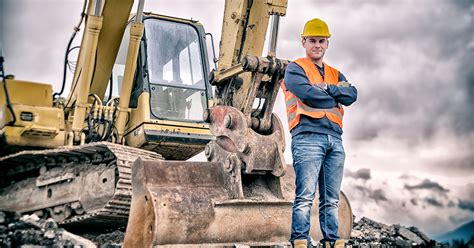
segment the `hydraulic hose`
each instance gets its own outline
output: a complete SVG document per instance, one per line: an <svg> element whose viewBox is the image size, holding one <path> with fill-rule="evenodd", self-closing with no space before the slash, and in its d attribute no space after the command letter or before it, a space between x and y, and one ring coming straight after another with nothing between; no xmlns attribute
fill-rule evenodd
<svg viewBox="0 0 474 248"><path fill-rule="evenodd" d="M16 121L16 117L14 111L12 107L11 102L8 91L8 88L7 88L5 75L3 63L4 63L4 58L0 51L0 71L2 79L2 83L5 95L7 108L8 108L12 116L12 120L7 124L13 126Z"/></svg>
<svg viewBox="0 0 474 248"><path fill-rule="evenodd" d="M57 92L53 94L53 99L57 96L59 96L63 94L65 86L66 81L67 67L68 60L68 56L71 50L70 48L74 39L76 35L79 30L85 16L85 11L87 3L87 1L85 0L84 2L80 20L77 26L74 27L74 31L68 43L66 50L64 61L63 73L63 77L62 84L60 92Z"/></svg>

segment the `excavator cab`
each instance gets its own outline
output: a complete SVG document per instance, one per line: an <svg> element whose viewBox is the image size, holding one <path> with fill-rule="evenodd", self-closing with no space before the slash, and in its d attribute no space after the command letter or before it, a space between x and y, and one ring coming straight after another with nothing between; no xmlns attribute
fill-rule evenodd
<svg viewBox="0 0 474 248"><path fill-rule="evenodd" d="M130 120L127 126L125 137L126 143L132 146L154 151L162 155L165 159L180 160L185 160L201 152L212 137L209 131L209 125L203 121L203 111L208 109L212 97L212 93L208 78L210 72L205 40L205 33L201 24L195 21L168 17L154 14L147 14L143 19L145 30L141 41L134 81L130 101ZM123 39L114 70L116 81L120 89L121 75L125 62L127 43L128 39ZM124 37L128 37L127 33Z"/></svg>

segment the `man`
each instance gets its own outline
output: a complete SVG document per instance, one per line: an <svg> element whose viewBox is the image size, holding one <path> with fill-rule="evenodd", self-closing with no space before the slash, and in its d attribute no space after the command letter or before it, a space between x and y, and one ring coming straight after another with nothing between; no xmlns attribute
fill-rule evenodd
<svg viewBox="0 0 474 248"><path fill-rule="evenodd" d="M319 188L319 218L324 242L326 247L344 247L344 241L339 239L338 232L338 205L345 155L341 137L342 133L342 120L344 112L342 106L348 106L355 102L357 97L357 91L355 87L348 83L344 75L337 70L323 62L324 55L328 47L330 34L327 24L319 19L312 19L305 24L302 36L302 44L306 52L306 57L298 59L287 66L284 81L282 86L285 97L290 132L292 136L292 142L291 147L296 178L295 200L293 205L291 235L290 240L296 247L310 247L310 241L309 233L310 227L310 212L315 196L316 189Z"/></svg>

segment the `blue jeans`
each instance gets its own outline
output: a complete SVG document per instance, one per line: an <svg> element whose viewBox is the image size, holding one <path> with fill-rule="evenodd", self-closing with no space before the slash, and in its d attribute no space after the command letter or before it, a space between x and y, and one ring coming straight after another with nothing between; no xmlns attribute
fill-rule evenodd
<svg viewBox="0 0 474 248"><path fill-rule="evenodd" d="M290 241L304 239L308 239L308 246L311 240L309 235L311 210L317 187L319 189L319 219L323 237L325 241L333 242L339 238L338 231L338 213L339 193L342 180L345 155L342 140L326 134L310 133L301 133L292 138L292 142L291 147L296 178L296 186L295 199L293 205L291 235Z"/></svg>

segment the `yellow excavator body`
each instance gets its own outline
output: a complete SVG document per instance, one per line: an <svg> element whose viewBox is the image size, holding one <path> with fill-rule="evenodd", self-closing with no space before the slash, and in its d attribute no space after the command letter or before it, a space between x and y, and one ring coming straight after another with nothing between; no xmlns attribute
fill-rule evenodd
<svg viewBox="0 0 474 248"><path fill-rule="evenodd" d="M43 218L52 217L66 228L77 231L102 231L126 227L124 247L147 247L164 245L231 246L235 244L264 245L288 244L295 176L291 165L287 165L284 157L285 137L281 122L272 110L288 61L276 57L276 44L279 18L286 14L287 0L260 1L226 0L218 60L214 71L210 69L207 45L213 38L205 33L201 22L143 12L144 0L139 0L136 14L130 15L134 0L84 0L84 32L68 97L61 98L62 91L53 94L51 85L7 79L1 59L0 120L0 209L35 214ZM341 192L339 212L339 231L341 238L349 239L353 218L348 198ZM318 222L318 210L316 205L312 210L312 238L321 238ZM261 57L269 22L272 24L269 56ZM186 160L203 151L208 162L190 162ZM76 33L77 27L66 52L66 62Z"/></svg>

